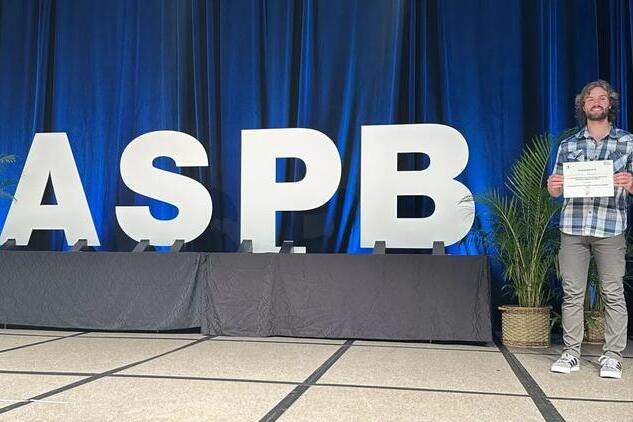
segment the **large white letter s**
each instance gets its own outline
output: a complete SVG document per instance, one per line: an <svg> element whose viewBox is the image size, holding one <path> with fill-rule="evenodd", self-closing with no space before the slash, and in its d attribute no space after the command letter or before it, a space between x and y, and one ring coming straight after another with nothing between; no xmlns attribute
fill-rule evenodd
<svg viewBox="0 0 633 422"><path fill-rule="evenodd" d="M125 149L121 157L120 171L124 183L132 190L143 195L172 204L178 208L178 215L170 220L161 220L153 218L148 206L116 206L117 219L123 231L137 242L147 238L152 246L168 246L177 240L188 242L195 239L207 228L212 216L212 203L210 195L206 188L197 181L182 175L155 168L152 161L159 157L172 158L178 167L208 166L207 154L200 142L190 135L175 131L156 131L144 134L134 139Z"/></svg>

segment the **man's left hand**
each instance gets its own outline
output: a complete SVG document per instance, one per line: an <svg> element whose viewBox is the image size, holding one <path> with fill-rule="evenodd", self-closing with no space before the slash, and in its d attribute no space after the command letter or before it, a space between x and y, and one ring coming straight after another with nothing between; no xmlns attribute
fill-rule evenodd
<svg viewBox="0 0 633 422"><path fill-rule="evenodd" d="M633 174L626 172L619 172L614 174L614 187L621 187L628 191L629 193L633 193Z"/></svg>

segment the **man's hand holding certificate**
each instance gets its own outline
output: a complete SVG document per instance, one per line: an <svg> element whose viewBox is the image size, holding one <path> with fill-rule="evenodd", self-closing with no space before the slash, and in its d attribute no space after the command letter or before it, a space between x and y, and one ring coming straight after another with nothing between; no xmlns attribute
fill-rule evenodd
<svg viewBox="0 0 633 422"><path fill-rule="evenodd" d="M613 160L598 160L596 161L570 162L563 164L563 174L564 178L563 193L565 198L604 197L609 197L614 196L614 185Z"/></svg>

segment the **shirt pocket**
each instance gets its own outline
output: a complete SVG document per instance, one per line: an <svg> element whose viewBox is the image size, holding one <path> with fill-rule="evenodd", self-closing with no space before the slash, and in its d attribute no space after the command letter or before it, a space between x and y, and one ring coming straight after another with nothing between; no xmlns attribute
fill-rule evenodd
<svg viewBox="0 0 633 422"><path fill-rule="evenodd" d="M572 151L567 154L566 162L580 162L585 161L585 152L582 150L575 150L577 151Z"/></svg>

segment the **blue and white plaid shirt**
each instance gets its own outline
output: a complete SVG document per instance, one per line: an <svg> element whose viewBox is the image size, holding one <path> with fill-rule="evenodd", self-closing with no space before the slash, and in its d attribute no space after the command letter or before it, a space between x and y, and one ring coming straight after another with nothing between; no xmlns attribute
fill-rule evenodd
<svg viewBox="0 0 633 422"><path fill-rule="evenodd" d="M628 194L625 188L615 188L615 195L611 197L572 198L564 200L560 216L560 230L566 234L599 237L610 237L624 232L627 226L627 214L626 210ZM563 163L570 162L601 160L613 160L614 173L627 171L633 173L633 136L626 131L612 127L608 135L599 143L593 140L586 127L577 133L561 142L559 147L554 174L563 175Z"/></svg>

